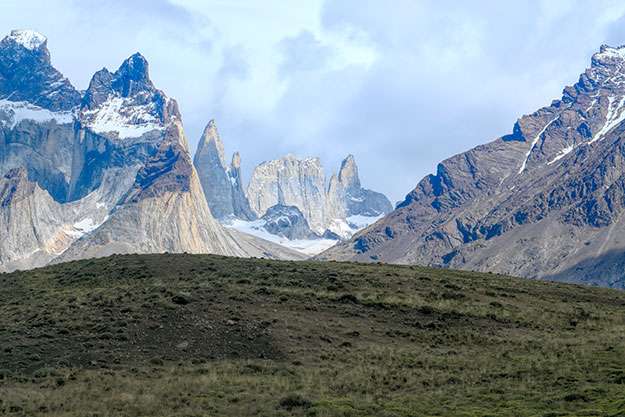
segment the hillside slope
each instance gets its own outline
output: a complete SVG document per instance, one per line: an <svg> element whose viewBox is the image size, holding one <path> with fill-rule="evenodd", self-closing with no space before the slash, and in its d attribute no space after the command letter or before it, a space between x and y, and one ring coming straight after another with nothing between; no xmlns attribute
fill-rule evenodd
<svg viewBox="0 0 625 417"><path fill-rule="evenodd" d="M625 293L621 291L468 272L418 267L367 264L286 262L205 255L154 255L122 255L67 263L30 271L0 274L0 414L15 416L114 416L129 415L174 416L227 415L366 416L485 415L507 416L566 415L604 416L625 414Z"/></svg>

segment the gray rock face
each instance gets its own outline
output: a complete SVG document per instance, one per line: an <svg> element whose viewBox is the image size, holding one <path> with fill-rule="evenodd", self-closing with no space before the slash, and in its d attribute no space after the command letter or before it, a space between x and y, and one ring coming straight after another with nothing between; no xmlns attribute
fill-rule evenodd
<svg viewBox="0 0 625 417"><path fill-rule="evenodd" d="M326 199L326 178L320 160L316 158L299 159L289 154L280 159L262 163L254 170L247 189L248 198L255 213L260 217L271 207L277 204L297 207L303 214L312 230L318 233L323 233L327 226Z"/></svg>
<svg viewBox="0 0 625 417"><path fill-rule="evenodd" d="M154 87L149 78L147 61L139 54L131 55L114 74L104 69L95 74L83 97L51 66L45 38L32 31L14 32L0 43L0 98L0 143L0 199L0 229L6 238L0 245L0 270L39 266L49 262L120 253L141 252L171 252L216 253L228 255L301 259L302 255L269 242L224 228L212 217L191 159L176 102Z"/></svg>
<svg viewBox="0 0 625 417"><path fill-rule="evenodd" d="M349 155L342 163L338 175L333 175L330 181L328 192L328 204L333 207L333 211L338 218L345 218L357 215L369 217L376 217L380 215L387 214L391 212L393 208L390 202L383 194L362 188L358 173L358 169L353 155Z"/></svg>
<svg viewBox="0 0 625 417"><path fill-rule="evenodd" d="M623 214L625 205L625 144L625 93L624 80L625 48L604 47L593 56L591 67L583 73L575 85L564 89L562 99L518 120L511 134L448 159L439 164L436 174L425 177L394 212L348 241L322 254L321 258L408 263L496 272L515 275L625 288L624 257L625 250Z"/></svg>
<svg viewBox="0 0 625 417"><path fill-rule="evenodd" d="M302 259L300 255L274 244L249 236L239 236L222 226L212 217L201 189L199 178L193 166L180 122L176 121L166 129L164 138L158 151L138 173L133 186L106 222L92 233L79 240L58 258L58 262L89 257L107 256L116 253L153 253L170 252L215 253L234 256L252 256L288 259Z"/></svg>
<svg viewBox="0 0 625 417"><path fill-rule="evenodd" d="M281 159L269 161L258 166L254 171L247 190L252 209L261 217L273 205L295 206L301 211L313 232L321 236L328 230L344 239L353 235L353 230L360 228L347 220L350 216L374 217L388 213L393 209L385 195L361 188L355 158L351 155L343 161L339 175L333 174L328 187L322 164L318 158L297 159L292 155L287 155Z"/></svg>
<svg viewBox="0 0 625 417"><path fill-rule="evenodd" d="M265 223L263 228L270 233L279 236L292 240L298 240L315 239L321 237L310 230L306 220L301 212L297 207L293 206L276 205L269 208L261 218Z"/></svg>
<svg viewBox="0 0 625 417"><path fill-rule="evenodd" d="M232 164L226 165L224 148L213 119L211 120L204 131L194 158L194 166L198 172L202 187L212 214L221 221L226 221L234 217L245 220L256 220L256 214L252 211L241 180L241 174L240 157L238 153L233 154Z"/></svg>

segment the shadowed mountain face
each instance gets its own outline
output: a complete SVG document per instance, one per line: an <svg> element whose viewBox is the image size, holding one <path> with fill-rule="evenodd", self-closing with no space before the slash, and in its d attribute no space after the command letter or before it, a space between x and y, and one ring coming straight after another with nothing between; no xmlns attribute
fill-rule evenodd
<svg viewBox="0 0 625 417"><path fill-rule="evenodd" d="M203 189L212 214L219 220L224 221L234 218L246 220L253 220L257 217L251 208L242 183L241 175L240 158L238 153L234 153L231 165L226 165L225 152L214 121L210 120L198 144L198 148L194 158L194 165L199 174Z"/></svg>
<svg viewBox="0 0 625 417"><path fill-rule="evenodd" d="M2 202L0 209L0 229L7 238L0 245L0 270L32 267L55 261L107 255L112 253L183 252L282 258L301 258L301 256L275 244L225 229L212 217L193 164L176 102L154 86L149 77L148 61L138 53L131 56L114 72L103 69L95 73L85 94L79 92L51 65L45 37L34 31L14 31L0 42L0 166Z"/></svg>
<svg viewBox="0 0 625 417"><path fill-rule="evenodd" d="M392 213L346 242L322 254L322 258L421 264L444 267L490 271L535 278L557 277L562 280L623 287L624 271L611 267L598 278L591 278L586 265L592 264L596 272L601 259L614 263L620 250L625 254L625 223L622 215L625 207L625 105L625 48L603 47L592 59L591 67L583 73L575 85L565 88L561 99L517 121L511 134L448 159L439 164L435 175L425 177Z"/></svg>

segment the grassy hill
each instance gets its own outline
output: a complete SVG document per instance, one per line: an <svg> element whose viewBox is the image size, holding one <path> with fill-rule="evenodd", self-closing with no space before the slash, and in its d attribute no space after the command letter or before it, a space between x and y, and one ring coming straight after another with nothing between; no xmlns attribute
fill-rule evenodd
<svg viewBox="0 0 625 417"><path fill-rule="evenodd" d="M625 292L566 284L534 281L494 275L417 267L345 263L284 262L203 255L132 255L74 262L31 271L0 274L0 415L41 416L411 416L434 415L475 416L610 416L625 415Z"/></svg>

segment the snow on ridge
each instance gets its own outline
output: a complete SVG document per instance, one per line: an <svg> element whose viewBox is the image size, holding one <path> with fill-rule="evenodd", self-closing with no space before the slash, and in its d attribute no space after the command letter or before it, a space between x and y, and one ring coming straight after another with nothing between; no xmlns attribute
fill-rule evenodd
<svg viewBox="0 0 625 417"><path fill-rule="evenodd" d="M598 53L593 57L601 59L606 58L612 58L625 59L625 47L619 47L617 48L606 46L602 48L601 52Z"/></svg>
<svg viewBox="0 0 625 417"><path fill-rule="evenodd" d="M606 121L602 128L587 144L591 144L596 141L601 139L611 130L625 120L625 97L623 97L617 107L613 109L613 105L615 100L611 95L609 98L608 110L606 116Z"/></svg>
<svg viewBox="0 0 625 417"><path fill-rule="evenodd" d="M24 30L12 30L9 38L21 45L25 48L29 50L34 50L38 48L47 41L47 38L35 30L29 29Z"/></svg>
<svg viewBox="0 0 625 417"><path fill-rule="evenodd" d="M58 124L68 124L73 123L77 109L60 112L54 112L40 107L24 101L18 102L10 101L5 99L0 101L0 122L5 126L8 124L11 129L15 128L22 120L31 120L38 123L42 123L49 122L53 120Z"/></svg>
<svg viewBox="0 0 625 417"><path fill-rule="evenodd" d="M97 108L93 110L84 111L82 114L86 120L85 126L96 133L101 134L117 132L119 139L134 138L140 137L144 134L156 130L162 130L165 128L158 119L149 112L151 106L133 106L130 99L126 99L118 97L108 99Z"/></svg>
<svg viewBox="0 0 625 417"><path fill-rule="evenodd" d="M553 119L548 123L544 126L544 127L538 134L533 141L526 155L523 163L519 170L519 174L520 174L524 171L530 155L532 151L540 139L542 135L551 124L557 120L560 116L559 115Z"/></svg>

